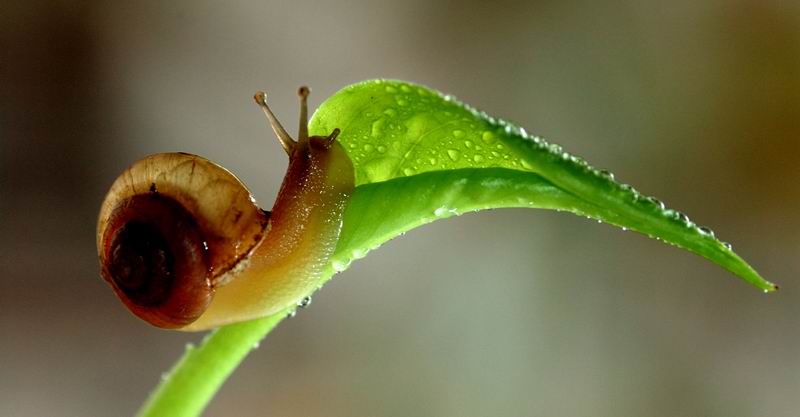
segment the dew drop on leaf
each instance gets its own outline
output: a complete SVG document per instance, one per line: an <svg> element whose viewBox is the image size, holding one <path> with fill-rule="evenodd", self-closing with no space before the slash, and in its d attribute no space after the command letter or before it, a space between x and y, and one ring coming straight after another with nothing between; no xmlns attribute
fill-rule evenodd
<svg viewBox="0 0 800 417"><path fill-rule="evenodd" d="M378 137L382 136L385 130L385 119L382 118L377 120L372 123L371 135L374 137Z"/></svg>
<svg viewBox="0 0 800 417"><path fill-rule="evenodd" d="M312 301L312 300L311 296L306 296L300 300L297 304L298 307L300 308L304 308L310 305Z"/></svg>
<svg viewBox="0 0 800 417"><path fill-rule="evenodd" d="M714 233L711 229L705 226L701 226L703 227L699 227L698 229L702 234L714 237L715 234Z"/></svg>
<svg viewBox="0 0 800 417"><path fill-rule="evenodd" d="M337 272L341 272L345 270L350 266L351 260L342 261L338 260L333 260L331 264L332 268Z"/></svg>
<svg viewBox="0 0 800 417"><path fill-rule="evenodd" d="M653 197L649 197L648 200L649 201L654 204L657 205L655 206L661 210L664 210L665 208L665 204L661 201Z"/></svg>

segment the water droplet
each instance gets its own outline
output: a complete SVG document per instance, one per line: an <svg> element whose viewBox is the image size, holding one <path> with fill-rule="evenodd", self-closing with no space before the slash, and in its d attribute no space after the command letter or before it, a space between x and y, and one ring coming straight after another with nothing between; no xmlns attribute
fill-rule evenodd
<svg viewBox="0 0 800 417"><path fill-rule="evenodd" d="M394 117L397 116L397 112L395 109L391 108L388 108L382 112L386 115L390 117Z"/></svg>
<svg viewBox="0 0 800 417"><path fill-rule="evenodd" d="M648 197L648 199L647 200L653 204L658 208L661 210L664 210L665 208L665 204L661 201L653 197Z"/></svg>
<svg viewBox="0 0 800 417"><path fill-rule="evenodd" d="M483 161L484 159L485 158L481 155L477 154L472 158L474 162L479 163Z"/></svg>
<svg viewBox="0 0 800 417"><path fill-rule="evenodd" d="M465 132L461 130L454 130L452 133L455 138L461 138L465 136Z"/></svg>
<svg viewBox="0 0 800 417"><path fill-rule="evenodd" d="M396 97L396 103L400 106L405 106L409 103L408 102L405 98L400 97Z"/></svg>
<svg viewBox="0 0 800 417"><path fill-rule="evenodd" d="M337 272L341 272L345 270L350 266L351 260L347 259L349 260L344 261L336 260L332 261L332 268Z"/></svg>
<svg viewBox="0 0 800 417"><path fill-rule="evenodd" d="M493 133L489 131L485 131L482 135L482 140L487 143L488 143L494 140L494 135Z"/></svg>
<svg viewBox="0 0 800 417"><path fill-rule="evenodd" d="M731 244L727 242L722 242L723 245L726 249L731 250L732 250L732 244Z"/></svg>
<svg viewBox="0 0 800 417"><path fill-rule="evenodd" d="M705 226L701 226L703 227L699 227L698 229L702 234L707 235L713 237L715 236L714 231L709 228Z"/></svg>
<svg viewBox="0 0 800 417"><path fill-rule="evenodd" d="M293 318L297 315L297 311L296 309L287 313L286 318L290 318L289 319Z"/></svg>
<svg viewBox="0 0 800 417"><path fill-rule="evenodd" d="M496 149L500 150L504 149L504 146L502 144L498 144L497 146L496 144Z"/></svg>
<svg viewBox="0 0 800 417"><path fill-rule="evenodd" d="M687 215L682 212L679 211L675 213L675 219L676 219L686 224L690 224L690 220Z"/></svg>
<svg viewBox="0 0 800 417"><path fill-rule="evenodd" d="M530 170L534 169L533 168L533 166L524 159L521 159L520 162L523 168Z"/></svg>
<svg viewBox="0 0 800 417"><path fill-rule="evenodd" d="M432 166L436 164L437 162L436 158L429 158L429 162Z"/></svg>
<svg viewBox="0 0 800 417"><path fill-rule="evenodd" d="M309 296L307 296L303 298L297 303L297 306L300 308L305 308L311 304L312 300L313 299Z"/></svg>
<svg viewBox="0 0 800 417"><path fill-rule="evenodd" d="M380 144L377 148L377 151L380 153L385 153L387 149L386 148L385 146L381 145Z"/></svg>
<svg viewBox="0 0 800 417"><path fill-rule="evenodd" d="M457 161L460 157L460 153L458 150L452 149L447 150L448 157L453 161Z"/></svg>
<svg viewBox="0 0 800 417"><path fill-rule="evenodd" d="M259 348L260 346L260 341L255 341L257 342L253 343L252 348L254 350Z"/></svg>
<svg viewBox="0 0 800 417"><path fill-rule="evenodd" d="M405 168L404 167L403 172L406 176L410 176L414 174L414 169L410 168Z"/></svg>
<svg viewBox="0 0 800 417"><path fill-rule="evenodd" d="M447 211L448 211L446 207L439 207L434 211L434 215L437 217L440 217L447 213Z"/></svg>
<svg viewBox="0 0 800 417"><path fill-rule="evenodd" d="M400 87L403 92L410 92L411 90L411 88L407 85L401 85L401 87Z"/></svg>
<svg viewBox="0 0 800 417"><path fill-rule="evenodd" d="M466 140L464 143L465 147L467 148L471 148L473 146L473 142L469 140Z"/></svg>
<svg viewBox="0 0 800 417"><path fill-rule="evenodd" d="M366 144L363 146L363 150L366 152L372 152L374 148L374 146L370 144Z"/></svg>
<svg viewBox="0 0 800 417"><path fill-rule="evenodd" d="M382 118L377 120L372 123L371 134L374 137L379 137L383 135L385 128L385 119Z"/></svg>
<svg viewBox="0 0 800 417"><path fill-rule="evenodd" d="M395 87L391 86L386 86L385 89L385 91L389 93L393 93L397 92L397 89Z"/></svg>
<svg viewBox="0 0 800 417"><path fill-rule="evenodd" d="M614 174L606 170L602 170L598 172L602 176L608 179L613 181L615 177L614 178Z"/></svg>

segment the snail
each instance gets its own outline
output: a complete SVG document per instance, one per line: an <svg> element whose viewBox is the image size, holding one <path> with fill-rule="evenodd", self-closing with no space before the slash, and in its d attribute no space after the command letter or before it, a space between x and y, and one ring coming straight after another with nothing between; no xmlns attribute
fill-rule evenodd
<svg viewBox="0 0 800 417"><path fill-rule="evenodd" d="M116 179L101 206L97 231L97 245L102 277L131 312L152 325L163 328L197 331L274 314L295 304L316 289L318 280L335 248L341 228L344 211L354 188L354 170L349 158L337 140L339 128L326 137L308 135L307 99L310 89L302 86L298 91L300 102L300 121L297 141L288 134L266 104L266 93L258 92L254 97L289 157L289 165L271 212L259 208L250 192L241 181L226 169L202 157L185 153L165 153L148 156L130 166Z"/></svg>

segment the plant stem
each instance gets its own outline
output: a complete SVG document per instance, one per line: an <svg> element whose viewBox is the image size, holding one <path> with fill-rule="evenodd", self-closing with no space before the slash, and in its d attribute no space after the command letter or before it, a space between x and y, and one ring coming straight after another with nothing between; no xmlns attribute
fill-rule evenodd
<svg viewBox="0 0 800 417"><path fill-rule="evenodd" d="M196 417L202 412L224 382L246 356L286 315L285 311L261 319L229 325L218 329L209 334L197 348L189 344L183 356L162 380L138 412L137 417Z"/></svg>

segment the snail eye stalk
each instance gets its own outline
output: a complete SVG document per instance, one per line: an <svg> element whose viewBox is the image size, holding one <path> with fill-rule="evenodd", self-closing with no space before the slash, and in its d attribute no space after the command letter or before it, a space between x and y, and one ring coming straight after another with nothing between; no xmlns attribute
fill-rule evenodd
<svg viewBox="0 0 800 417"><path fill-rule="evenodd" d="M258 91L254 96L254 100L260 107L267 118L270 125L277 137L281 145L287 154L291 157L293 151L297 143L286 131L276 117L269 107L266 101L266 93L262 91Z"/></svg>

